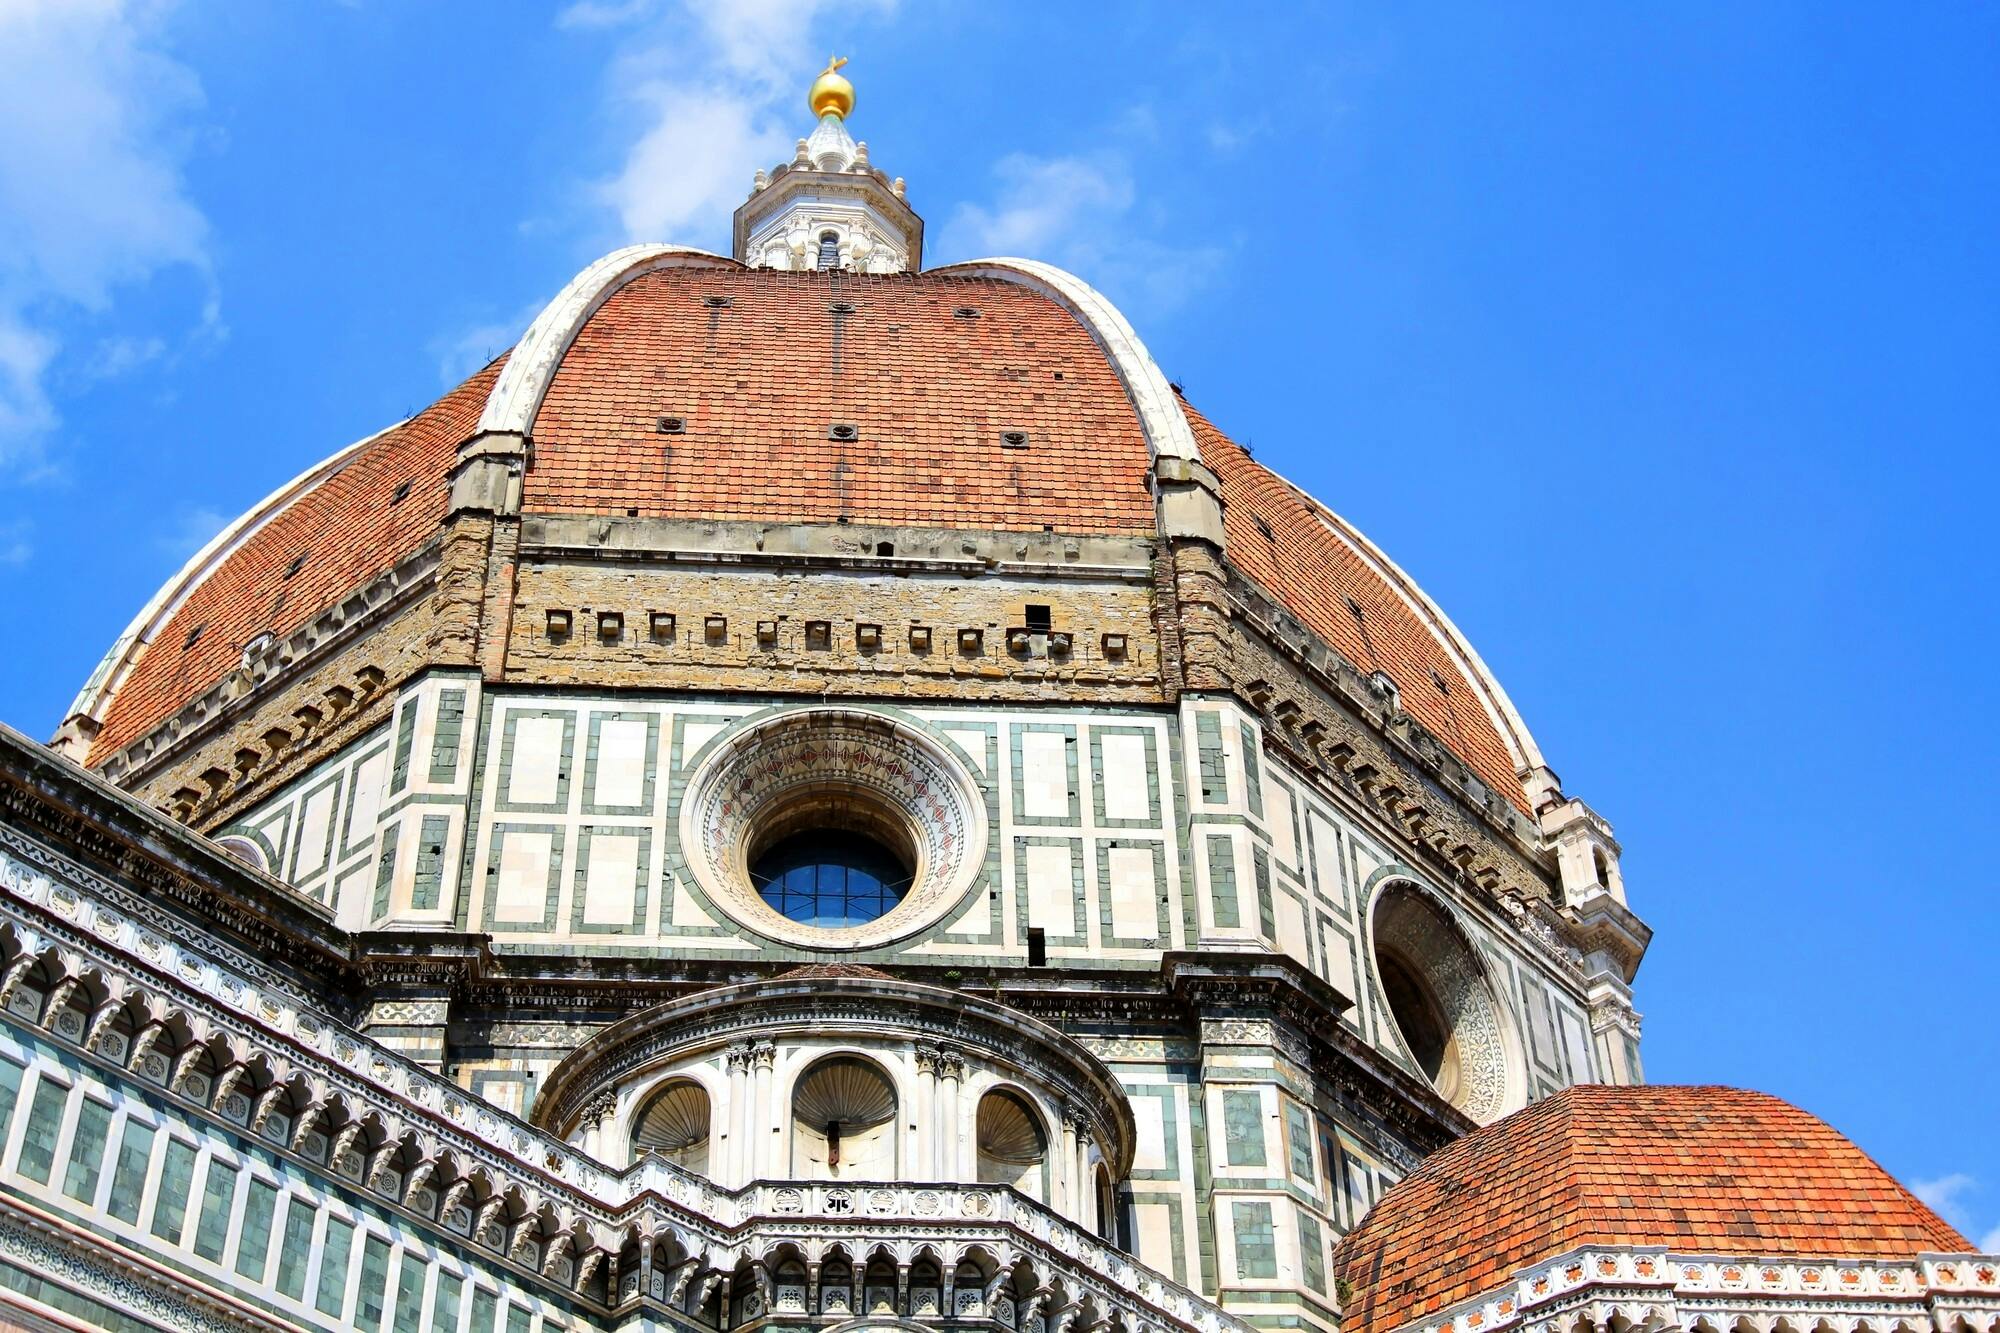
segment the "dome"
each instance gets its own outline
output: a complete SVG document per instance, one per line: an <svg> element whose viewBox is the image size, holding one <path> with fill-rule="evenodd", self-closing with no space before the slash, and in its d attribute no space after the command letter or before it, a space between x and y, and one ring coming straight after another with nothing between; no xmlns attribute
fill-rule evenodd
<svg viewBox="0 0 2000 1333"><path fill-rule="evenodd" d="M1347 1328L1388 1333L1504 1283L1524 1268L1584 1246L1662 1246L1675 1253L1766 1259L1909 1260L1923 1252L1968 1252L1971 1244L1845 1137L1819 1119L1770 1095L1726 1087L1576 1085L1466 1136L1426 1158L1415 1172L1391 1188L1335 1250L1335 1269L1352 1290L1344 1309Z"/></svg>
<svg viewBox="0 0 2000 1333"><path fill-rule="evenodd" d="M1169 387L1122 315L1077 278L1029 261L999 260L915 273L786 272L672 247L621 250L587 269L537 319L518 347L412 418L338 453L243 516L169 582L108 654L72 712L97 723L88 761L97 766L244 672L260 644L298 633L437 540L452 470L474 437L512 431L531 441L519 506L528 515L914 528L1150 540L1160 532L1154 462L1177 457L1211 470L1223 508L1225 555L1233 569L1359 672L1393 681L1396 702L1506 804L1528 811L1521 780L1541 759L1497 684L1433 602L1349 524L1252 458Z"/></svg>

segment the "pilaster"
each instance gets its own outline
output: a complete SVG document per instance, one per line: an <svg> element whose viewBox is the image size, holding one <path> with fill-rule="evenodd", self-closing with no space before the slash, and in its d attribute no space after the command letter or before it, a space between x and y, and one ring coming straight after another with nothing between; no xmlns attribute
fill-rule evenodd
<svg viewBox="0 0 2000 1333"><path fill-rule="evenodd" d="M1213 1255L1217 1299L1226 1310L1262 1321L1277 1317L1316 1328L1337 1329L1338 1313L1325 1248L1335 1230L1319 1196L1319 1171L1297 1172L1295 1164L1316 1162L1315 1097L1308 1023L1334 1021L1349 1001L1327 986L1324 993L1305 994L1300 983L1317 980L1266 954L1221 955L1205 949L1201 954L1170 955L1164 967L1170 987L1192 1010L1199 1034L1201 1123L1205 1126L1207 1170L1203 1244Z"/></svg>

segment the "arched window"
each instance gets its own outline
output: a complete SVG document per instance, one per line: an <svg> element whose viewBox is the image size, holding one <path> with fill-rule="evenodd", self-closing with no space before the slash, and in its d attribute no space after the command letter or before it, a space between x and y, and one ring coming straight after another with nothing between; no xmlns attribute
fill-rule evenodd
<svg viewBox="0 0 2000 1333"><path fill-rule="evenodd" d="M864 1280L863 1311L869 1315L897 1315L895 1263L878 1250L866 1266Z"/></svg>
<svg viewBox="0 0 2000 1333"><path fill-rule="evenodd" d="M1097 1235L1111 1245L1119 1245L1119 1235L1116 1193L1106 1166L1100 1162L1094 1172L1097 1218Z"/></svg>
<svg viewBox="0 0 2000 1333"><path fill-rule="evenodd" d="M982 1097L978 1106L975 1126L977 1179L981 1183L1009 1185L1037 1199L1045 1197L1044 1174L1048 1142L1037 1117L1021 1098L1010 1092L996 1089Z"/></svg>
<svg viewBox="0 0 2000 1333"><path fill-rule="evenodd" d="M908 891L912 878L910 867L889 848L864 832L839 828L819 828L787 836L758 853L750 870L751 881L764 901L790 920L826 928L858 925L878 919L896 906Z"/></svg>
<svg viewBox="0 0 2000 1333"><path fill-rule="evenodd" d="M846 1315L853 1311L856 1301L854 1293L854 1267L841 1252L836 1252L822 1263L820 1286L820 1313Z"/></svg>
<svg viewBox="0 0 2000 1333"><path fill-rule="evenodd" d="M818 243L817 268L823 271L837 267L839 260L838 237L833 231L826 231L819 234Z"/></svg>
<svg viewBox="0 0 2000 1333"><path fill-rule="evenodd" d="M942 1270L936 1258L925 1252L910 1267L908 1285L909 1316L934 1318L942 1315Z"/></svg>
<svg viewBox="0 0 2000 1333"><path fill-rule="evenodd" d="M635 1160L649 1153L658 1153L690 1171L706 1175L710 1127L710 1105L708 1095L699 1084L683 1080L669 1085L650 1099L639 1116L633 1134L632 1153Z"/></svg>
<svg viewBox="0 0 2000 1333"><path fill-rule="evenodd" d="M815 1065L800 1078L793 1095L794 1173L808 1179L889 1180L896 1177L895 1139L897 1100L892 1084L876 1066L855 1057L835 1057Z"/></svg>

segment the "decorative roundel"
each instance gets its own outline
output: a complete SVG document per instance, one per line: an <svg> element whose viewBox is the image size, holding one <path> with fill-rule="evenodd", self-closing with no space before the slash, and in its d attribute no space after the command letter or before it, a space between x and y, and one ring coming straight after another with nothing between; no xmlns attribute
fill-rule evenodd
<svg viewBox="0 0 2000 1333"><path fill-rule="evenodd" d="M1447 910L1409 882L1391 881L1377 895L1372 913L1373 953L1381 996L1406 1051L1445 1099L1479 1123L1490 1122L1521 1102L1505 1017L1477 953Z"/></svg>
<svg viewBox="0 0 2000 1333"><path fill-rule="evenodd" d="M986 862L985 800L971 772L948 748L913 726L885 715L850 708L811 708L752 719L732 735L725 734L691 777L680 803L680 840L688 869L707 896L739 925L771 939L813 949L849 950L880 947L934 924L964 899ZM786 901L753 880L753 869L770 863L765 853L819 834L866 838L906 865L910 879L898 902L874 919L834 927L789 917L774 904Z"/></svg>

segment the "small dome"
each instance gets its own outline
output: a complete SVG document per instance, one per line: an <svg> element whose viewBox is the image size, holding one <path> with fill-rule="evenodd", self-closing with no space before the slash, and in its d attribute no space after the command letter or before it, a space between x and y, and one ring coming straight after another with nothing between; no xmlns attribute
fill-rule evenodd
<svg viewBox="0 0 2000 1333"><path fill-rule="evenodd" d="M1969 1252L1971 1244L1845 1137L1821 1120L1770 1095L1723 1086L1574 1086L1468 1135L1434 1154L1384 1196L1334 1251L1338 1275L1352 1288L1342 1315L1348 1333L1389 1333L1504 1283L1522 1269L1585 1245L1664 1246L1673 1252L1751 1258L1910 1259L1922 1252Z"/></svg>

